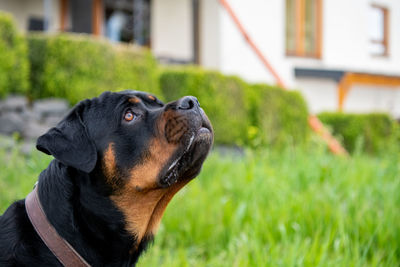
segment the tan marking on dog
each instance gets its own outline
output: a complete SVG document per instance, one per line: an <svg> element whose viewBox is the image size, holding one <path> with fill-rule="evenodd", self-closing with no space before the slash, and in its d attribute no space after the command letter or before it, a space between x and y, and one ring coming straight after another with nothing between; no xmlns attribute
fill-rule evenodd
<svg viewBox="0 0 400 267"><path fill-rule="evenodd" d="M148 95L148 98L153 101L155 101L155 97L151 95Z"/></svg>
<svg viewBox="0 0 400 267"><path fill-rule="evenodd" d="M163 215L167 206L171 200L174 195L191 180L182 180L180 181L169 188L164 193L160 199L157 203L153 211L150 219L148 223L145 235L155 235L158 229Z"/></svg>
<svg viewBox="0 0 400 267"><path fill-rule="evenodd" d="M126 223L126 230L137 239L137 244L139 244L143 237L146 232L147 226L151 218L151 216L155 207L162 196L165 189L154 189L138 192L133 188L125 188L121 194L111 197L112 200L123 213L125 217Z"/></svg>
<svg viewBox="0 0 400 267"><path fill-rule="evenodd" d="M107 180L110 185L115 188L118 177L117 178L116 163L114 148L114 144L110 142L107 149L104 154L103 159L103 170Z"/></svg>
<svg viewBox="0 0 400 267"><path fill-rule="evenodd" d="M181 116L171 115L174 113L170 112L166 112L164 117L166 121L164 128L165 135L169 143L179 143L182 136L188 131L189 127L189 123L186 117L185 116Z"/></svg>
<svg viewBox="0 0 400 267"><path fill-rule="evenodd" d="M128 102L129 100L129 102L134 104L139 103L142 101L137 97L132 97L130 98L129 98Z"/></svg>
<svg viewBox="0 0 400 267"><path fill-rule="evenodd" d="M115 204L124 214L126 222L126 230L136 237L138 244L146 233L153 216L154 211L160 208L156 208L158 204L168 190L170 188L157 188L157 182L158 176L162 169L168 162L177 149L178 146L158 141L158 139L154 139L149 146L149 155L137 166L130 171L130 179L119 192L111 197L112 200Z"/></svg>
<svg viewBox="0 0 400 267"><path fill-rule="evenodd" d="M146 157L141 164L133 169L130 174L129 187L132 188L137 186L145 190L156 186L156 180L162 168L166 165L168 161L176 150L177 146L165 142L161 142L154 138L149 147L149 152Z"/></svg>

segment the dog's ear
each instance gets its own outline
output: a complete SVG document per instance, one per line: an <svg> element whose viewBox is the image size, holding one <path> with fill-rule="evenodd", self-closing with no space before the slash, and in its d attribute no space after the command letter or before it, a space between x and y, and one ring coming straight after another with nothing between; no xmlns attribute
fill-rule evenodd
<svg viewBox="0 0 400 267"><path fill-rule="evenodd" d="M97 161L97 153L96 148L88 133L85 125L82 120L81 114L85 104L81 103L72 110L56 127L52 128L46 133L38 138L36 147L39 150L47 154L52 155L58 160L67 166L71 166L79 170L89 173L94 169Z"/></svg>

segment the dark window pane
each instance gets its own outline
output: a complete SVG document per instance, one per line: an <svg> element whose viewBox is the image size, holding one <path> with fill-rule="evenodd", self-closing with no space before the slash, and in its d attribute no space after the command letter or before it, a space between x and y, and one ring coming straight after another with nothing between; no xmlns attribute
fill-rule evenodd
<svg viewBox="0 0 400 267"><path fill-rule="evenodd" d="M72 30L73 32L84 33L92 33L92 0L71 0L70 3Z"/></svg>

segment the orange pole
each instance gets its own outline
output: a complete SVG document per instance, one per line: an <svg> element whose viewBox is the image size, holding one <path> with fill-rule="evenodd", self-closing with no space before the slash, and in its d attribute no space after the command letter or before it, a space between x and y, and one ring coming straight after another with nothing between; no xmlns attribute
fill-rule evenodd
<svg viewBox="0 0 400 267"><path fill-rule="evenodd" d="M286 89L286 87L283 81L264 55L262 53L255 44L244 28L232 9L228 3L224 0L218 0L221 4L226 10L231 17L234 22L245 39L250 46L264 65L274 77L278 85L284 89Z"/></svg>
<svg viewBox="0 0 400 267"><path fill-rule="evenodd" d="M226 0L219 0L220 4L223 6L230 16L243 36L246 41L253 50L264 65L267 69L275 78L277 83L282 89L286 89L285 84L281 78L266 58L258 48L245 29ZM327 144L332 153L340 155L347 155L347 152L341 145L330 133L323 125L317 117L313 115L309 115L309 124L313 131L320 135Z"/></svg>
<svg viewBox="0 0 400 267"><path fill-rule="evenodd" d="M94 0L92 6L92 33L97 36L101 35L103 15L103 5L102 0Z"/></svg>
<svg viewBox="0 0 400 267"><path fill-rule="evenodd" d="M68 0L61 0L60 5L60 31L65 31L66 29L66 24L68 8Z"/></svg>
<svg viewBox="0 0 400 267"><path fill-rule="evenodd" d="M308 120L310 126L314 132L315 132L327 143L330 150L333 154L340 155L348 155L347 151L342 147L342 146L331 134L324 126L322 122L314 115L309 115Z"/></svg>

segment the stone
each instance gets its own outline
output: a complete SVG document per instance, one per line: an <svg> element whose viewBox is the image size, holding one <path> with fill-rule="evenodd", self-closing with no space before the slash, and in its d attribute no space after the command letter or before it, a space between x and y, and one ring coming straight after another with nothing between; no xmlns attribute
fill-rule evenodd
<svg viewBox="0 0 400 267"><path fill-rule="evenodd" d="M15 133L17 133L28 142L35 140L41 135L48 131L48 129L57 125L69 111L69 106L67 101L63 99L52 98L50 99L37 100L30 106L26 97L21 96L10 96L4 100L0 100L0 134L11 136ZM27 146L25 150L28 153L29 148Z"/></svg>
<svg viewBox="0 0 400 267"><path fill-rule="evenodd" d="M2 102L0 106L0 113L9 112L19 112L17 113L23 112L23 111L28 105L28 101L25 97L21 96L9 96L3 101Z"/></svg>
<svg viewBox="0 0 400 267"><path fill-rule="evenodd" d="M46 125L34 121L30 121L26 126L23 133L23 137L27 139L34 140L35 140L40 136L47 132L48 131L50 127Z"/></svg>
<svg viewBox="0 0 400 267"><path fill-rule="evenodd" d="M52 116L62 116L66 115L69 109L69 106L67 101L63 99L59 99L53 98L51 99L47 99L35 101L33 105L33 112L37 114L40 119L43 120L47 117Z"/></svg>
<svg viewBox="0 0 400 267"><path fill-rule="evenodd" d="M63 118L63 116L49 115L51 116L49 116L44 119L44 123L48 126L51 127L55 127Z"/></svg>
<svg viewBox="0 0 400 267"><path fill-rule="evenodd" d="M24 130L26 123L26 121L18 114L14 112L9 112L7 113L3 113L0 117L0 134L12 135L13 133L17 133L22 134Z"/></svg>

